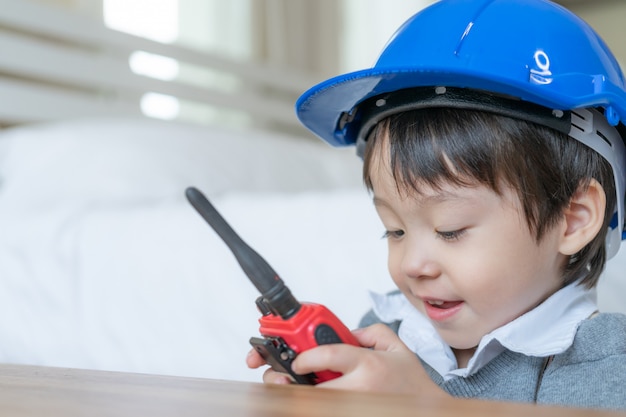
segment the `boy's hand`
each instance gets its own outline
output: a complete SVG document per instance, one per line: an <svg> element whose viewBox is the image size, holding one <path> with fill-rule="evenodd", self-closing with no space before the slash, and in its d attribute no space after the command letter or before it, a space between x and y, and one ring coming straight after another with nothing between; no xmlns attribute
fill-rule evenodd
<svg viewBox="0 0 626 417"><path fill-rule="evenodd" d="M322 387L368 391L403 393L414 393L418 391L431 390L439 395L444 393L429 377L415 354L409 350L393 331L382 323L352 332L363 348L343 344L325 345L300 353L294 362L292 368L296 373L306 373L319 371L327 369L342 373L341 377L317 385Z"/></svg>
<svg viewBox="0 0 626 417"><path fill-rule="evenodd" d="M288 384L293 383L291 377L287 374L276 372L272 368L268 368L263 375L263 380L265 383L284 384ZM248 353L246 359L246 363L248 367L254 369L258 368L267 364L265 360L255 349L251 349Z"/></svg>
<svg viewBox="0 0 626 417"><path fill-rule="evenodd" d="M341 377L318 384L321 387L368 391L407 393L423 392L427 390L435 395L445 395L443 391L430 379L416 355L410 351L391 329L380 323L367 328L355 330L353 333L363 348L345 344L324 345L300 353L292 364L292 369L299 374L329 370L343 373ZM290 383L289 376L270 370L264 373L264 383ZM255 351L256 355L249 354L247 360L248 366L256 368L266 363Z"/></svg>

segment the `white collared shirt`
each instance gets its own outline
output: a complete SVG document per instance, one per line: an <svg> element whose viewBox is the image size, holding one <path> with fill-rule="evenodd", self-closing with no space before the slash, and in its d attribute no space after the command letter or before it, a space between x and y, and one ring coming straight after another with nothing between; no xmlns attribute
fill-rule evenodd
<svg viewBox="0 0 626 417"><path fill-rule="evenodd" d="M483 336L474 354L465 368L458 368L457 362L451 348L445 343L429 320L421 313L400 293L385 295L371 293L374 311L383 322L402 321L397 333L402 341L446 380L459 376L464 377L474 374L491 360L506 349L529 356L544 357L564 352L572 345L579 323L597 311L594 291L575 284L571 284L555 293L541 304L529 312Z"/></svg>

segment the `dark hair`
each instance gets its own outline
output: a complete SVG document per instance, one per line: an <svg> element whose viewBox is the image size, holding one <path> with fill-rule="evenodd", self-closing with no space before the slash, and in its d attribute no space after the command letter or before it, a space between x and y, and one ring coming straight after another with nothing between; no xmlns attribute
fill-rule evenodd
<svg viewBox="0 0 626 417"><path fill-rule="evenodd" d="M582 278L581 283L590 288L595 286L606 262L605 239L616 201L612 171L608 162L592 149L556 130L525 121L481 111L444 108L429 108L398 113L390 116L378 123L369 136L364 155L363 179L367 187L372 190L371 172L373 149L381 150L381 143L388 143L391 169L399 191L419 193L418 184L425 184L436 189L447 183L463 186L481 184L500 194L502 185L509 185L517 191L529 229L539 243L547 230L556 225L577 189L588 186L591 179L596 179L602 186L606 195L606 207L603 227L598 235L578 253L571 256L563 272L564 286Z"/></svg>

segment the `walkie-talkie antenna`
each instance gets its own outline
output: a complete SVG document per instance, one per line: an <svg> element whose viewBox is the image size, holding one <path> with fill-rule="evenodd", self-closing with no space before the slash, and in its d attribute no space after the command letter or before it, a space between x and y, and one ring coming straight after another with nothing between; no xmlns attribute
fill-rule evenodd
<svg viewBox="0 0 626 417"><path fill-rule="evenodd" d="M293 296L288 288L279 276L267 262L254 250L241 239L203 194L194 187L188 187L185 193L190 203L223 240L229 248L250 280L261 294L267 307L275 314L287 319L292 316L300 309L301 305Z"/></svg>

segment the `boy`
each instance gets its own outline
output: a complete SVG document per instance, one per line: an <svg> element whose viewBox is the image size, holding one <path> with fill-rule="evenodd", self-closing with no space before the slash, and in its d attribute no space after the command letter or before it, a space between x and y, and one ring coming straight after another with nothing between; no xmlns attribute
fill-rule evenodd
<svg viewBox="0 0 626 417"><path fill-rule="evenodd" d="M563 8L545 0L442 0L414 16L396 33L373 68L333 78L307 91L297 102L298 115L306 126L332 145L355 145L364 162L364 179L386 231L389 270L399 292L374 297L374 307L354 333L363 348L345 345L326 345L301 353L292 365L295 372L303 374L329 369L344 374L319 386L340 388L443 395L585 407L626 409L623 387L626 373L626 315L598 313L592 292L607 259L617 253L624 229L626 106L625 81L617 62L592 29ZM268 370L265 382L289 383L285 376ZM253 352L246 361L253 368L264 362Z"/></svg>

